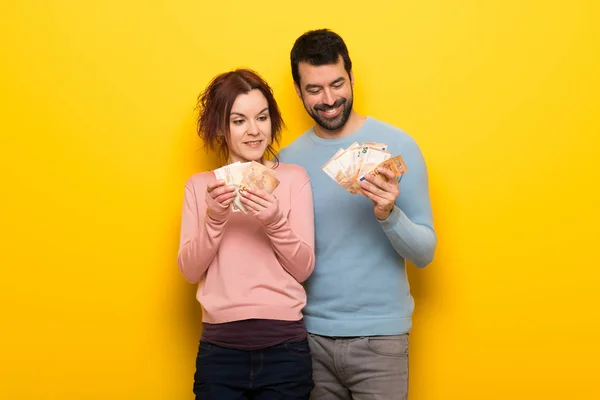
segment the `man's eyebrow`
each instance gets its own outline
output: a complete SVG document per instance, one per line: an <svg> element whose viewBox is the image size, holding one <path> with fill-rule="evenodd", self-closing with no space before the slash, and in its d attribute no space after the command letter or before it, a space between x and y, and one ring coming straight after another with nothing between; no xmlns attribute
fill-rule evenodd
<svg viewBox="0 0 600 400"><path fill-rule="evenodd" d="M307 84L305 87L306 90L315 89L321 88L322 86L314 84Z"/></svg>
<svg viewBox="0 0 600 400"><path fill-rule="evenodd" d="M316 89L322 88L322 86L320 85L312 84L308 84L305 86L305 90ZM330 85L334 85L342 82L346 80L345 79L344 77L339 77L330 83Z"/></svg>

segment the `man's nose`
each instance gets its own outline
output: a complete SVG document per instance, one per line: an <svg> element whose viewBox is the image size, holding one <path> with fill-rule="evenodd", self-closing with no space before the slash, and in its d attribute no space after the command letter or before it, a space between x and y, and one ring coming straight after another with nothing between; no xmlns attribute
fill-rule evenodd
<svg viewBox="0 0 600 400"><path fill-rule="evenodd" d="M336 102L335 101L332 94L330 90L326 89L324 92L324 96L323 100L324 104L328 105L329 106L334 106L332 105Z"/></svg>

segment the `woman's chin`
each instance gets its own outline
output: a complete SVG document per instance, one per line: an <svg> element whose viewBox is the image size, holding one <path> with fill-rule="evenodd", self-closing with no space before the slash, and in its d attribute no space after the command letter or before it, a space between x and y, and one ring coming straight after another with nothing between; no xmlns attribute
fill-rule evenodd
<svg viewBox="0 0 600 400"><path fill-rule="evenodd" d="M265 155L265 148L261 150L247 152L243 155L244 159L248 160L249 161L255 161L259 162Z"/></svg>

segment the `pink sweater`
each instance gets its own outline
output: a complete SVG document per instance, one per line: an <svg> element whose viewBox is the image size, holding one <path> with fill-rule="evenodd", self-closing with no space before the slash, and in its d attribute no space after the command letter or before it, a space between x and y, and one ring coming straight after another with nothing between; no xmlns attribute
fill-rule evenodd
<svg viewBox="0 0 600 400"><path fill-rule="evenodd" d="M215 179L212 171L195 174L186 182L178 259L178 263L185 278L192 283L198 283L197 298L201 305L203 321L209 323L222 323L255 318L294 321L302 318L301 311L306 303L306 294L301 283L309 277L314 267L314 227L313 200L310 182L304 168L291 164L279 164L275 171L280 184L273 193L279 201L280 214L273 223L263 226L251 213L231 212L228 219L221 223L206 216L205 194L207 184Z"/></svg>

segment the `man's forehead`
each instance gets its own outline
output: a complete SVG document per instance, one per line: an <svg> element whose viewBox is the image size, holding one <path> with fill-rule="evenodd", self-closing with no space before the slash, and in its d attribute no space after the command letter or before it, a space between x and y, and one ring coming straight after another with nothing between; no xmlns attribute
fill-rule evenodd
<svg viewBox="0 0 600 400"><path fill-rule="evenodd" d="M313 65L307 62L303 62L299 63L298 68L301 82L303 85L310 84L326 84L338 79L341 77L346 78L347 76L344 66L343 61L335 64Z"/></svg>

